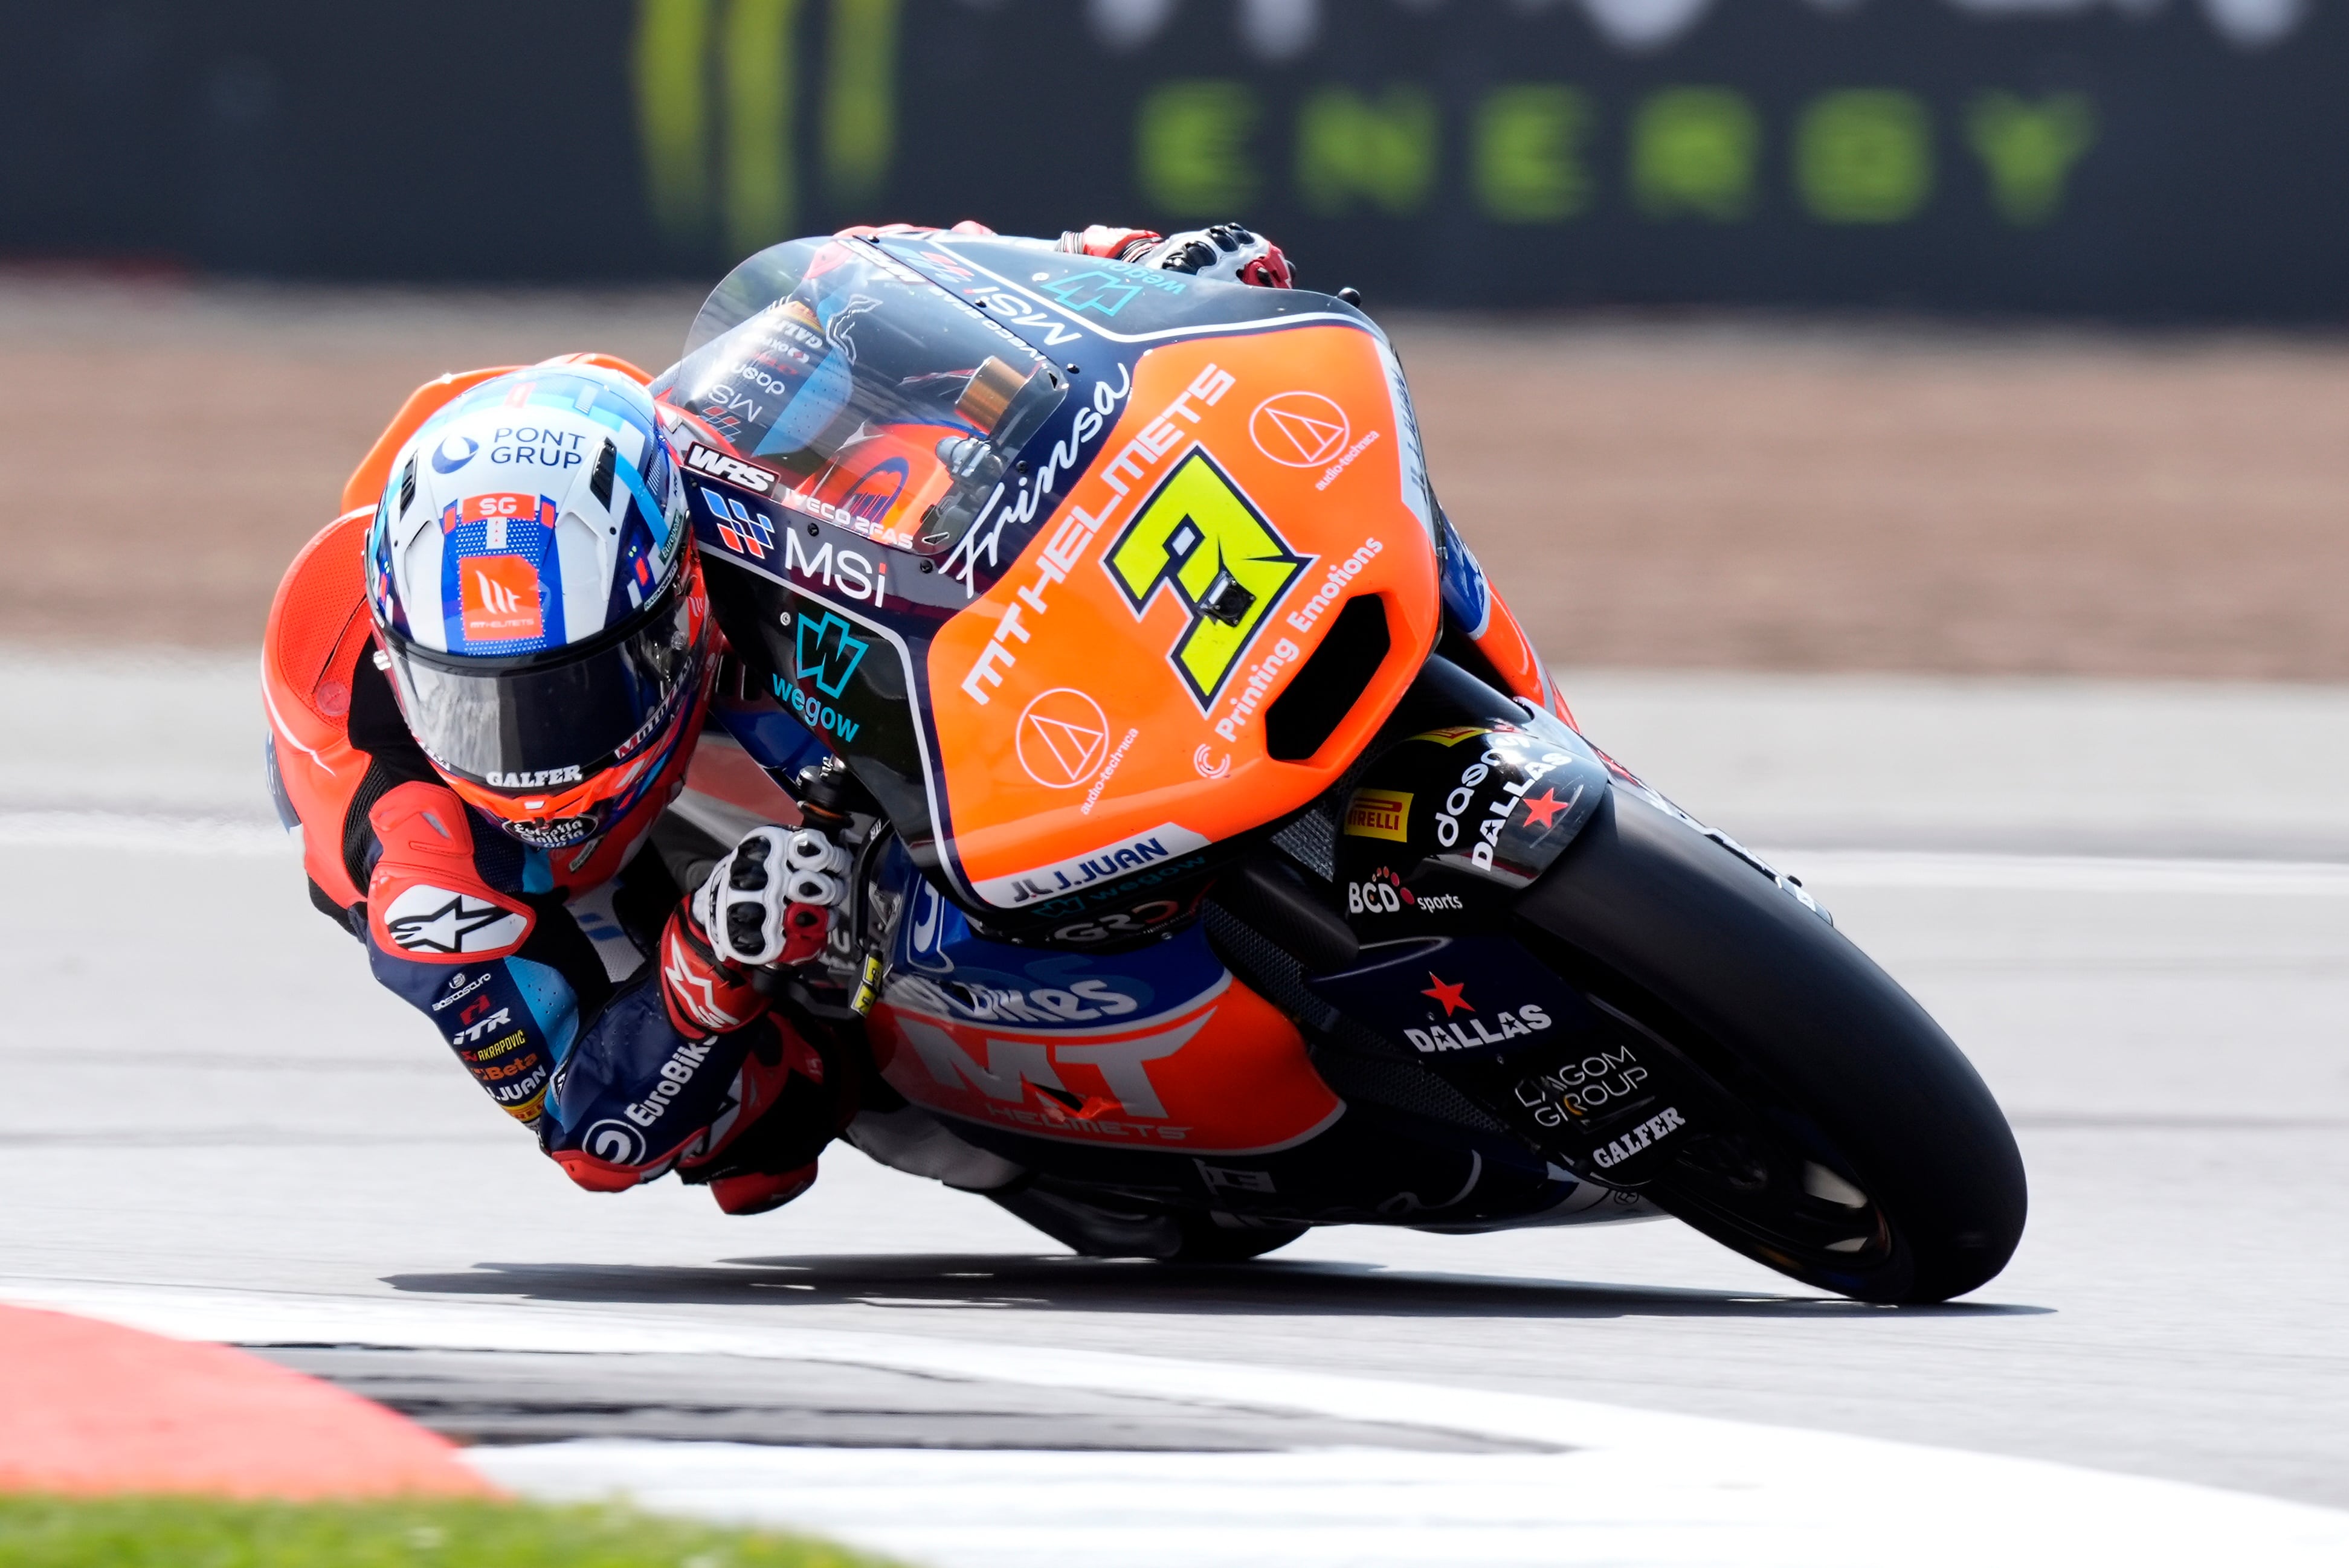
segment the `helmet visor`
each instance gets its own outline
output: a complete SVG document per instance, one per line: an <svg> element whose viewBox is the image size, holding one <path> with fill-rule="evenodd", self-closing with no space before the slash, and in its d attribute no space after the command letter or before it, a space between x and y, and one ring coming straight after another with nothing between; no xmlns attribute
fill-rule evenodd
<svg viewBox="0 0 2349 1568"><path fill-rule="evenodd" d="M505 791L567 789L632 757L659 737L696 684L699 663L694 601L682 585L691 573L680 573L661 597L612 634L547 655L506 661L454 660L412 645L396 633L378 629L404 716L422 749L440 769L476 784Z"/></svg>

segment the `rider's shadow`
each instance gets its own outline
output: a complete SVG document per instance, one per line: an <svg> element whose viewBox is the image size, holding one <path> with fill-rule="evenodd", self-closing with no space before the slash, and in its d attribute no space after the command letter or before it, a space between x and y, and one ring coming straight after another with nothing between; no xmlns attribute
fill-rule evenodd
<svg viewBox="0 0 2349 1568"><path fill-rule="evenodd" d="M1236 1265L1180 1265L1142 1261L992 1254L838 1254L731 1259L715 1266L481 1263L466 1272L387 1275L385 1283L404 1293L585 1304L841 1305L924 1311L945 1309L1054 1311L1180 1315L1568 1319L1661 1317L1841 1318L1897 1311L1901 1316L2040 1315L2053 1309L2024 1305L1970 1302L1895 1309L1822 1296L1713 1291L1401 1270L1340 1263L1264 1260Z"/></svg>

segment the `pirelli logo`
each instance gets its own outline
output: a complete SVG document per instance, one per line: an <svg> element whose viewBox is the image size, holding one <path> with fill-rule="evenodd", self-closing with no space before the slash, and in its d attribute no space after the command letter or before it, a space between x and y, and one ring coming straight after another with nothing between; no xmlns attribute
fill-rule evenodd
<svg viewBox="0 0 2349 1568"><path fill-rule="evenodd" d="M1407 825L1413 793L1364 789L1356 790L1349 801L1342 830L1347 836L1375 838L1402 842L1408 841Z"/></svg>

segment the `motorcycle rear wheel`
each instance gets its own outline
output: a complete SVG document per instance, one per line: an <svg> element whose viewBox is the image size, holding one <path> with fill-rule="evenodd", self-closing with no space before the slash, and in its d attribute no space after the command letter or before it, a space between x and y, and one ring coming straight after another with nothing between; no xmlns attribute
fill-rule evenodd
<svg viewBox="0 0 2349 1568"><path fill-rule="evenodd" d="M1934 1303L1976 1289L2002 1270L2020 1240L2028 1204L2024 1171L2010 1127L1980 1076L1932 1018L1857 947L1755 865L1682 820L1619 788L1516 907L1522 940L1606 1009L1750 1115L1744 1129L1692 1140L1641 1188L1659 1205L1723 1244L1802 1282L1874 1304Z"/></svg>

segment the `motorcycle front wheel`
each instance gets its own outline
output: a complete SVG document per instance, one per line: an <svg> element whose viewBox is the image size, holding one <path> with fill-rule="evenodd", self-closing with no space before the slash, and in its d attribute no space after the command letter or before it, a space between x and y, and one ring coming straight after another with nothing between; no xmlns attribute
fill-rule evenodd
<svg viewBox="0 0 2349 1568"><path fill-rule="evenodd" d="M1520 939L1605 1011L1671 1059L1684 1079L1741 1109L1737 1121L1691 1139L1641 1184L1647 1197L1708 1236L1795 1279L1870 1303L1936 1303L1977 1288L2000 1272L2019 1243L2028 1205L2023 1161L2008 1124L1981 1077L1930 1016L1858 948L1754 862L1633 791L1619 788L1516 908Z"/></svg>

